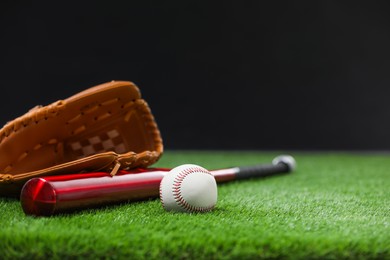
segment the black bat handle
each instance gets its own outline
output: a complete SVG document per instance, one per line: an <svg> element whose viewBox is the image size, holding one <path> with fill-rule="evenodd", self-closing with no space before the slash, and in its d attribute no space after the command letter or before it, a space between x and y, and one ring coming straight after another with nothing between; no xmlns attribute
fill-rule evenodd
<svg viewBox="0 0 390 260"><path fill-rule="evenodd" d="M294 171L296 167L295 159L291 156L287 155L282 155L273 159L272 164L267 164L251 166L237 167L236 179L240 180L242 179L246 179L271 176L277 174L288 173Z"/></svg>

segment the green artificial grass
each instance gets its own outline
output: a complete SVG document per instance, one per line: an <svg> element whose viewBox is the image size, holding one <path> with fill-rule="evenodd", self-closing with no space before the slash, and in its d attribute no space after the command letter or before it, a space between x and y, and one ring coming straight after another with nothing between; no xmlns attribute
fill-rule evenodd
<svg viewBox="0 0 390 260"><path fill-rule="evenodd" d="M24 215L18 201L0 198L0 259L26 258L31 259L95 258L144 259L255 259L263 258L296 259L390 259L390 155L382 154L324 153L291 153L298 162L297 171L289 175L227 183L218 186L218 202L215 211L203 214L170 213L164 211L158 199L140 202L125 203L58 216L38 218ZM156 166L171 167L186 163L198 164L209 169L268 163L279 153L273 152L197 152L167 151Z"/></svg>

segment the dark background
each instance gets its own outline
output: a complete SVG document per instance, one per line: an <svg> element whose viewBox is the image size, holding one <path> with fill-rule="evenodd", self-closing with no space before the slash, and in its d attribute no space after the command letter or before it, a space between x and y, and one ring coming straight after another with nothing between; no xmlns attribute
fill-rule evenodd
<svg viewBox="0 0 390 260"><path fill-rule="evenodd" d="M135 81L152 109L163 136L166 149L230 149L357 150L390 150L390 2L367 1L363 3L338 1L157 1L90 2L80 1L76 4L56 4L45 2L2 1L0 8L0 84L1 88L0 121L4 124L38 104L46 105L56 100L65 98L94 85L115 79Z"/></svg>

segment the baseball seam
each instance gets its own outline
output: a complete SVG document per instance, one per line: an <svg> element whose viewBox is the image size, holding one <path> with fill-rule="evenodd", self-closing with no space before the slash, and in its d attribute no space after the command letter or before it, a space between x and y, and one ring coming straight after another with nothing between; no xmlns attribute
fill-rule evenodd
<svg viewBox="0 0 390 260"><path fill-rule="evenodd" d="M181 188L181 186L185 178L192 173L199 172L205 173L211 175L211 173L201 168L195 167L191 167L186 169L185 169L178 174L174 180L173 186L172 190L174 198L177 204L182 208L190 212L206 212L211 210L215 207L214 206L204 207L196 207L192 205L191 205L186 201L182 195Z"/></svg>

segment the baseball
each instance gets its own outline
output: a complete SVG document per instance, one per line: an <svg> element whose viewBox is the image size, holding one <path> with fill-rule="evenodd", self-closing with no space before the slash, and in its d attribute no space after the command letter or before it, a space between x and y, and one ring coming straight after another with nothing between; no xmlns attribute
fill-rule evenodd
<svg viewBox="0 0 390 260"><path fill-rule="evenodd" d="M217 200L217 185L214 176L207 170L197 165L191 164L186 164L174 168L165 175L160 184L160 197L163 208L168 211L189 212L205 212L210 211L215 207Z"/></svg>

